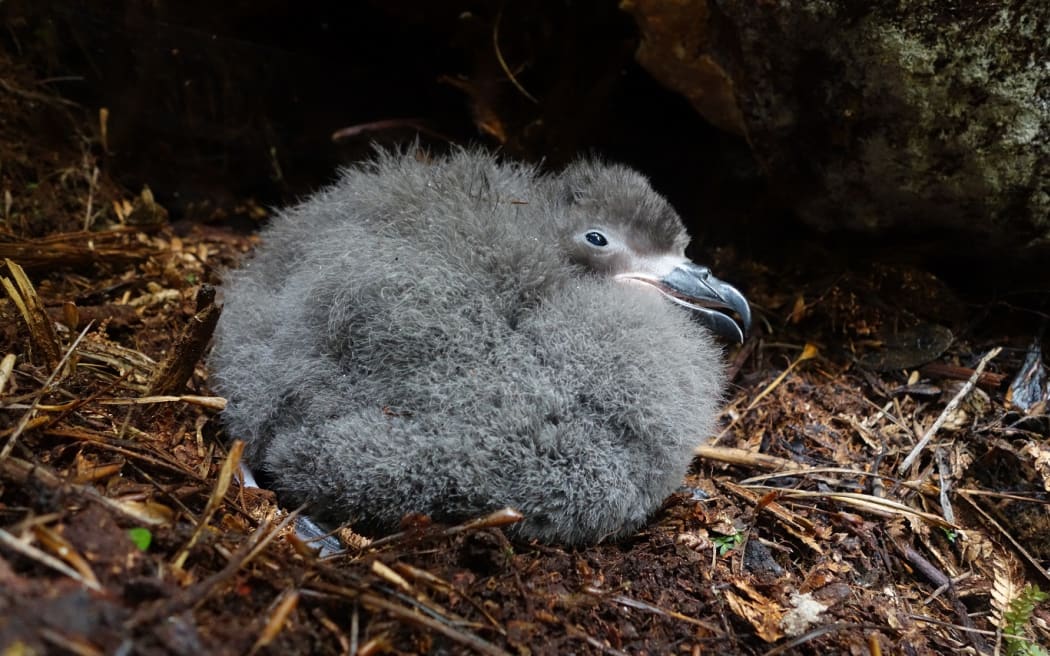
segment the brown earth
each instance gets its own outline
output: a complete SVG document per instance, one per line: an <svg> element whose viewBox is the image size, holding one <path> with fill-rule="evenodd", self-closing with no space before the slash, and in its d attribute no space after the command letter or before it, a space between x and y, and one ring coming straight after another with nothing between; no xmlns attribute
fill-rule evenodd
<svg viewBox="0 0 1050 656"><path fill-rule="evenodd" d="M0 303L0 409L0 654L155 654L248 653L723 654L1036 653L1010 630L1044 646L1050 643L1049 614L1026 585L1050 586L1047 496L1050 480L1045 370L1024 360L1046 316L1046 293L963 297L928 273L900 266L823 257L818 246L791 246L776 265L748 260L727 247L714 254L718 271L747 291L759 318L747 344L730 350L733 380L719 434L701 453L682 493L670 499L645 530L621 543L576 550L508 541L497 527L453 531L416 521L398 538L371 544L345 531L348 553L322 560L288 528L290 516L268 492L243 488L232 474L237 453L224 436L199 352L214 315L202 290L251 249L254 237L222 227L225 221L172 223L146 192L122 189L109 178L99 127L78 108L38 90L30 71L0 60L0 251L7 294ZM232 211L257 223L266 213L247 198ZM927 432L933 439L902 472L901 463ZM982 357L1002 346L978 377Z"/></svg>

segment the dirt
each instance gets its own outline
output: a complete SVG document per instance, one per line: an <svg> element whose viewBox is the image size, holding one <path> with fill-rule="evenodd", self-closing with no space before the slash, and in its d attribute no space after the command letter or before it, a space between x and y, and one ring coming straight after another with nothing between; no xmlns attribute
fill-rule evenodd
<svg viewBox="0 0 1050 656"><path fill-rule="evenodd" d="M245 653L724 654L1032 653L1010 630L1043 647L1050 644L1050 612L1025 585L1048 587L1047 494L1050 478L1046 400L1021 410L1010 402L1022 387L1012 383L1047 317L1047 293L997 298L963 296L928 272L883 263L823 261L803 251L783 254L790 267L749 260L728 247L713 254L719 272L747 291L759 319L746 344L727 353L734 374L719 432L698 459L681 492L668 500L646 529L622 542L581 549L509 541L497 527L454 531L416 521L399 537L377 544L345 531L347 553L322 559L292 532L289 512L267 491L243 488L231 474L236 460L200 359L178 362L188 378L158 401L155 378L194 329L199 292L250 251L255 237L214 223L171 223L138 189L124 190L95 168L105 159L94 126L81 110L35 91L31 72L1 60L0 193L8 194L0 226L0 252L13 260L0 273L14 288L19 264L33 287L16 292L41 306L22 313L9 292L0 303L0 348L16 358L0 394L0 654L241 654ZM946 418L913 464L900 473L901 463L943 412ZM982 357L1000 346L981 377L974 377ZM1035 609L1007 612L1018 596ZM245 211L257 224L262 211L245 201ZM959 396L972 376L976 389ZM48 361L50 348L65 361Z"/></svg>

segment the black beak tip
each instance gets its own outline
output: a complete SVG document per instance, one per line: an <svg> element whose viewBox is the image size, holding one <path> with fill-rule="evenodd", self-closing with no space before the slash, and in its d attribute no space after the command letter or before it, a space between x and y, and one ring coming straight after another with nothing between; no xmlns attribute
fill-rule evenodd
<svg viewBox="0 0 1050 656"><path fill-rule="evenodd" d="M733 286L718 280L716 285L709 279L710 288L719 305L701 313L701 318L715 333L724 338L742 344L750 330L752 321L750 305L745 296ZM737 319L720 309L737 314Z"/></svg>
<svg viewBox="0 0 1050 656"><path fill-rule="evenodd" d="M743 343L749 324L744 322L739 323L731 316L719 311L705 308L706 309L696 311L694 316L718 336L724 339L738 343Z"/></svg>
<svg viewBox="0 0 1050 656"><path fill-rule="evenodd" d="M752 317L750 305L744 296L739 292L734 289L736 298L730 300L731 309L739 315L741 328L739 342L743 343L745 338L750 332L752 321Z"/></svg>

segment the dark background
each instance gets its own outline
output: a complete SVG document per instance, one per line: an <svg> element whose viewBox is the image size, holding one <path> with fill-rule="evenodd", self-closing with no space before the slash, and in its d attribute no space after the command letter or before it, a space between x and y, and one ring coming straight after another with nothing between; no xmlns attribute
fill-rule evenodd
<svg viewBox="0 0 1050 656"><path fill-rule="evenodd" d="M762 181L743 140L708 126L679 95L661 88L633 59L638 37L632 19L610 2L434 2L423 10L409 2L376 3L319 1L230 3L49 0L43 3L24 0L5 7L6 45L38 70L47 87L91 110L109 109L107 152L99 154L108 172L131 190L148 184L174 219L211 220L216 208L231 208L247 197L267 206L291 202L330 179L337 164L366 156L371 142L396 143L410 139L421 126L426 144L439 150L448 143L482 143L518 157L557 167L580 154L595 154L638 167L672 200L703 244L746 243L755 220L769 227L768 215L787 216L765 202ZM516 88L500 66L493 40L497 32L500 55L536 103ZM383 125L335 142L333 132L378 122Z"/></svg>
<svg viewBox="0 0 1050 656"><path fill-rule="evenodd" d="M557 167L584 153L627 163L643 171L680 211L694 238L691 256L708 261L717 247L731 246L733 255L779 271L817 267L831 271L868 262L901 264L931 271L960 289L987 294L1046 288L1045 252L990 249L965 234L951 235L942 228L904 225L881 233L815 232L799 223L781 200L790 190L770 191L744 139L709 126L681 96L660 86L634 59L639 37L634 21L613 2L483 2L334 2L327 0L232 2L117 0L14 0L0 6L5 49L36 72L42 88L76 102L94 125L100 107L109 111L105 148L96 133L88 146L105 174L135 193L147 184L175 222L226 224L246 231L259 225L244 212L245 204L274 207L293 202L331 179L338 164L366 157L372 143L403 143L419 133L427 146L439 150L451 144L483 144L515 157ZM504 70L501 59L524 90L518 89ZM351 136L332 139L342 129Z"/></svg>

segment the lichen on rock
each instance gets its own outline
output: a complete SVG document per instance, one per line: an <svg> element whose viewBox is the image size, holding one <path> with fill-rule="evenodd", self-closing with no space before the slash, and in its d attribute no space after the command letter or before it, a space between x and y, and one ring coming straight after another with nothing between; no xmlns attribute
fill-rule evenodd
<svg viewBox="0 0 1050 656"><path fill-rule="evenodd" d="M920 230L947 229L957 234L980 235L1005 248L1050 241L1050 4L1036 0L1007 3L945 3L927 0L910 4L907 10L884 0L858 5L842 1L808 0L800 3L711 0L695 18L708 32L702 42L710 45L691 54L692 58L713 57L728 73L752 151L774 185L804 221L819 228L876 231L894 227ZM650 52L661 43L675 43L666 33L657 41L646 27L662 24L651 16L638 19L647 56L639 60L650 69L662 60ZM698 94L689 85L707 83L702 76L689 80L679 74L673 87L691 98Z"/></svg>

